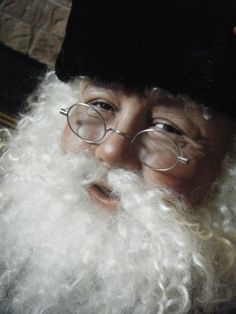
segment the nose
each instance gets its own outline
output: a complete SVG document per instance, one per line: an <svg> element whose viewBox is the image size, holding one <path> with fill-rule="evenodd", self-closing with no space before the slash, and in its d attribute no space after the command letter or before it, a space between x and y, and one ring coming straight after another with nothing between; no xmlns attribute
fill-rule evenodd
<svg viewBox="0 0 236 314"><path fill-rule="evenodd" d="M96 147L95 152L95 157L98 159L103 161L111 167L122 167L131 170L137 170L140 168L140 164L136 158L131 142L131 138L128 134L116 129L111 129L108 133L104 141Z"/></svg>

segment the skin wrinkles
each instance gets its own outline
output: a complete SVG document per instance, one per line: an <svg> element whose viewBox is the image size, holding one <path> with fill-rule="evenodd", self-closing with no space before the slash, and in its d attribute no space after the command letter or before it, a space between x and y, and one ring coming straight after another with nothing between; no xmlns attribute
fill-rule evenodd
<svg viewBox="0 0 236 314"><path fill-rule="evenodd" d="M104 91L104 89L98 87L97 89L96 87L89 85L87 85L81 92L81 93L83 96L84 101L91 101L97 99L101 99L101 100L105 98L106 100L107 101L112 104L115 108L119 107L118 101L119 103L119 98L116 97L112 92L108 91ZM118 106L116 105L118 104Z"/></svg>
<svg viewBox="0 0 236 314"><path fill-rule="evenodd" d="M233 123L229 118L220 114L215 114L211 119L207 120L203 117L201 108L195 108L191 109L190 113L185 111L185 104L181 103L178 99L167 99L163 104L163 98L150 101L148 97L132 93L128 94L121 90L113 90L94 85L90 82L81 82L80 87L81 101L86 103L96 100L107 103L114 109L115 119L115 128L132 136L138 132L147 128L153 127L151 122L162 121L178 128L192 140L196 143L195 148L191 152L198 149L198 145L204 152L192 157L189 165L178 163L176 167L166 172L162 172L156 171L140 163L137 159L131 144L124 137L112 132L108 132L103 142L97 145L93 145L85 143L76 136L69 128L66 123L62 138L62 144L63 150L78 153L82 150L87 150L98 159L104 162L111 168L120 167L135 171L140 171L148 184L165 187L178 193L184 197L188 203L194 205L202 201L208 193L211 185L215 180L221 171L221 164L232 140L232 133ZM184 141L184 136L173 134ZM186 147L190 147L190 143L186 143ZM232 128L229 128L229 123L232 123Z"/></svg>
<svg viewBox="0 0 236 314"><path fill-rule="evenodd" d="M162 99L158 99L158 95L156 98L152 99L153 115L155 117L161 118L162 115L166 120L169 116L169 120L182 130L187 135L191 138L194 139L198 139L200 132L198 125L195 123L191 117L191 114L187 113L185 109L185 105L183 105L183 101L172 99L166 99L165 101Z"/></svg>

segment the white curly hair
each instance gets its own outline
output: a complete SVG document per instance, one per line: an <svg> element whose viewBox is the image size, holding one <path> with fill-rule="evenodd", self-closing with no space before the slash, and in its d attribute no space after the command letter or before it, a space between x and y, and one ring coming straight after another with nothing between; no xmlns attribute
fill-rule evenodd
<svg viewBox="0 0 236 314"><path fill-rule="evenodd" d="M65 84L59 81L53 72L48 72L37 92L29 98L29 111L20 117L16 131L1 130L6 146L1 157L0 212L0 312L19 314L62 314L66 313L95 314L110 314L197 313L202 310L206 313L215 311L220 304L231 304L236 292L235 252L236 246L236 182L235 143L225 162L224 172L212 188L210 195L198 208L191 209L179 198L171 192L164 189L148 187L139 175L123 169L108 170L85 152L78 156L62 153L60 146L60 139L65 120L59 113L60 108L74 104L78 98L78 82ZM97 209L88 196L85 187L105 175L120 200L121 206L114 215Z"/></svg>

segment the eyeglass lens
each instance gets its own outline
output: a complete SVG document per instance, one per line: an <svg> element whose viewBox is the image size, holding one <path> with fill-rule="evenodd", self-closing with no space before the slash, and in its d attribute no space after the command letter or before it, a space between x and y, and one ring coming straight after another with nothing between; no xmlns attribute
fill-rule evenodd
<svg viewBox="0 0 236 314"><path fill-rule="evenodd" d="M77 135L84 140L93 142L95 143L100 141L104 136L106 132L104 121L101 115L91 106L80 104L82 105L76 105L72 107L69 111L68 116L68 122L73 132Z"/></svg>

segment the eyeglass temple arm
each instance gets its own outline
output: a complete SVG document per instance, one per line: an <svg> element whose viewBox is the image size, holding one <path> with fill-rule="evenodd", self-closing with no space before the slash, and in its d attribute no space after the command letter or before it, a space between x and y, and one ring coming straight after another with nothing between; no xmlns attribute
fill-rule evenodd
<svg viewBox="0 0 236 314"><path fill-rule="evenodd" d="M188 157L178 156L177 159L178 161L184 164L188 165L190 163L190 159Z"/></svg>
<svg viewBox="0 0 236 314"><path fill-rule="evenodd" d="M60 113L66 116L67 116L68 112L68 109L61 108L60 111Z"/></svg>

